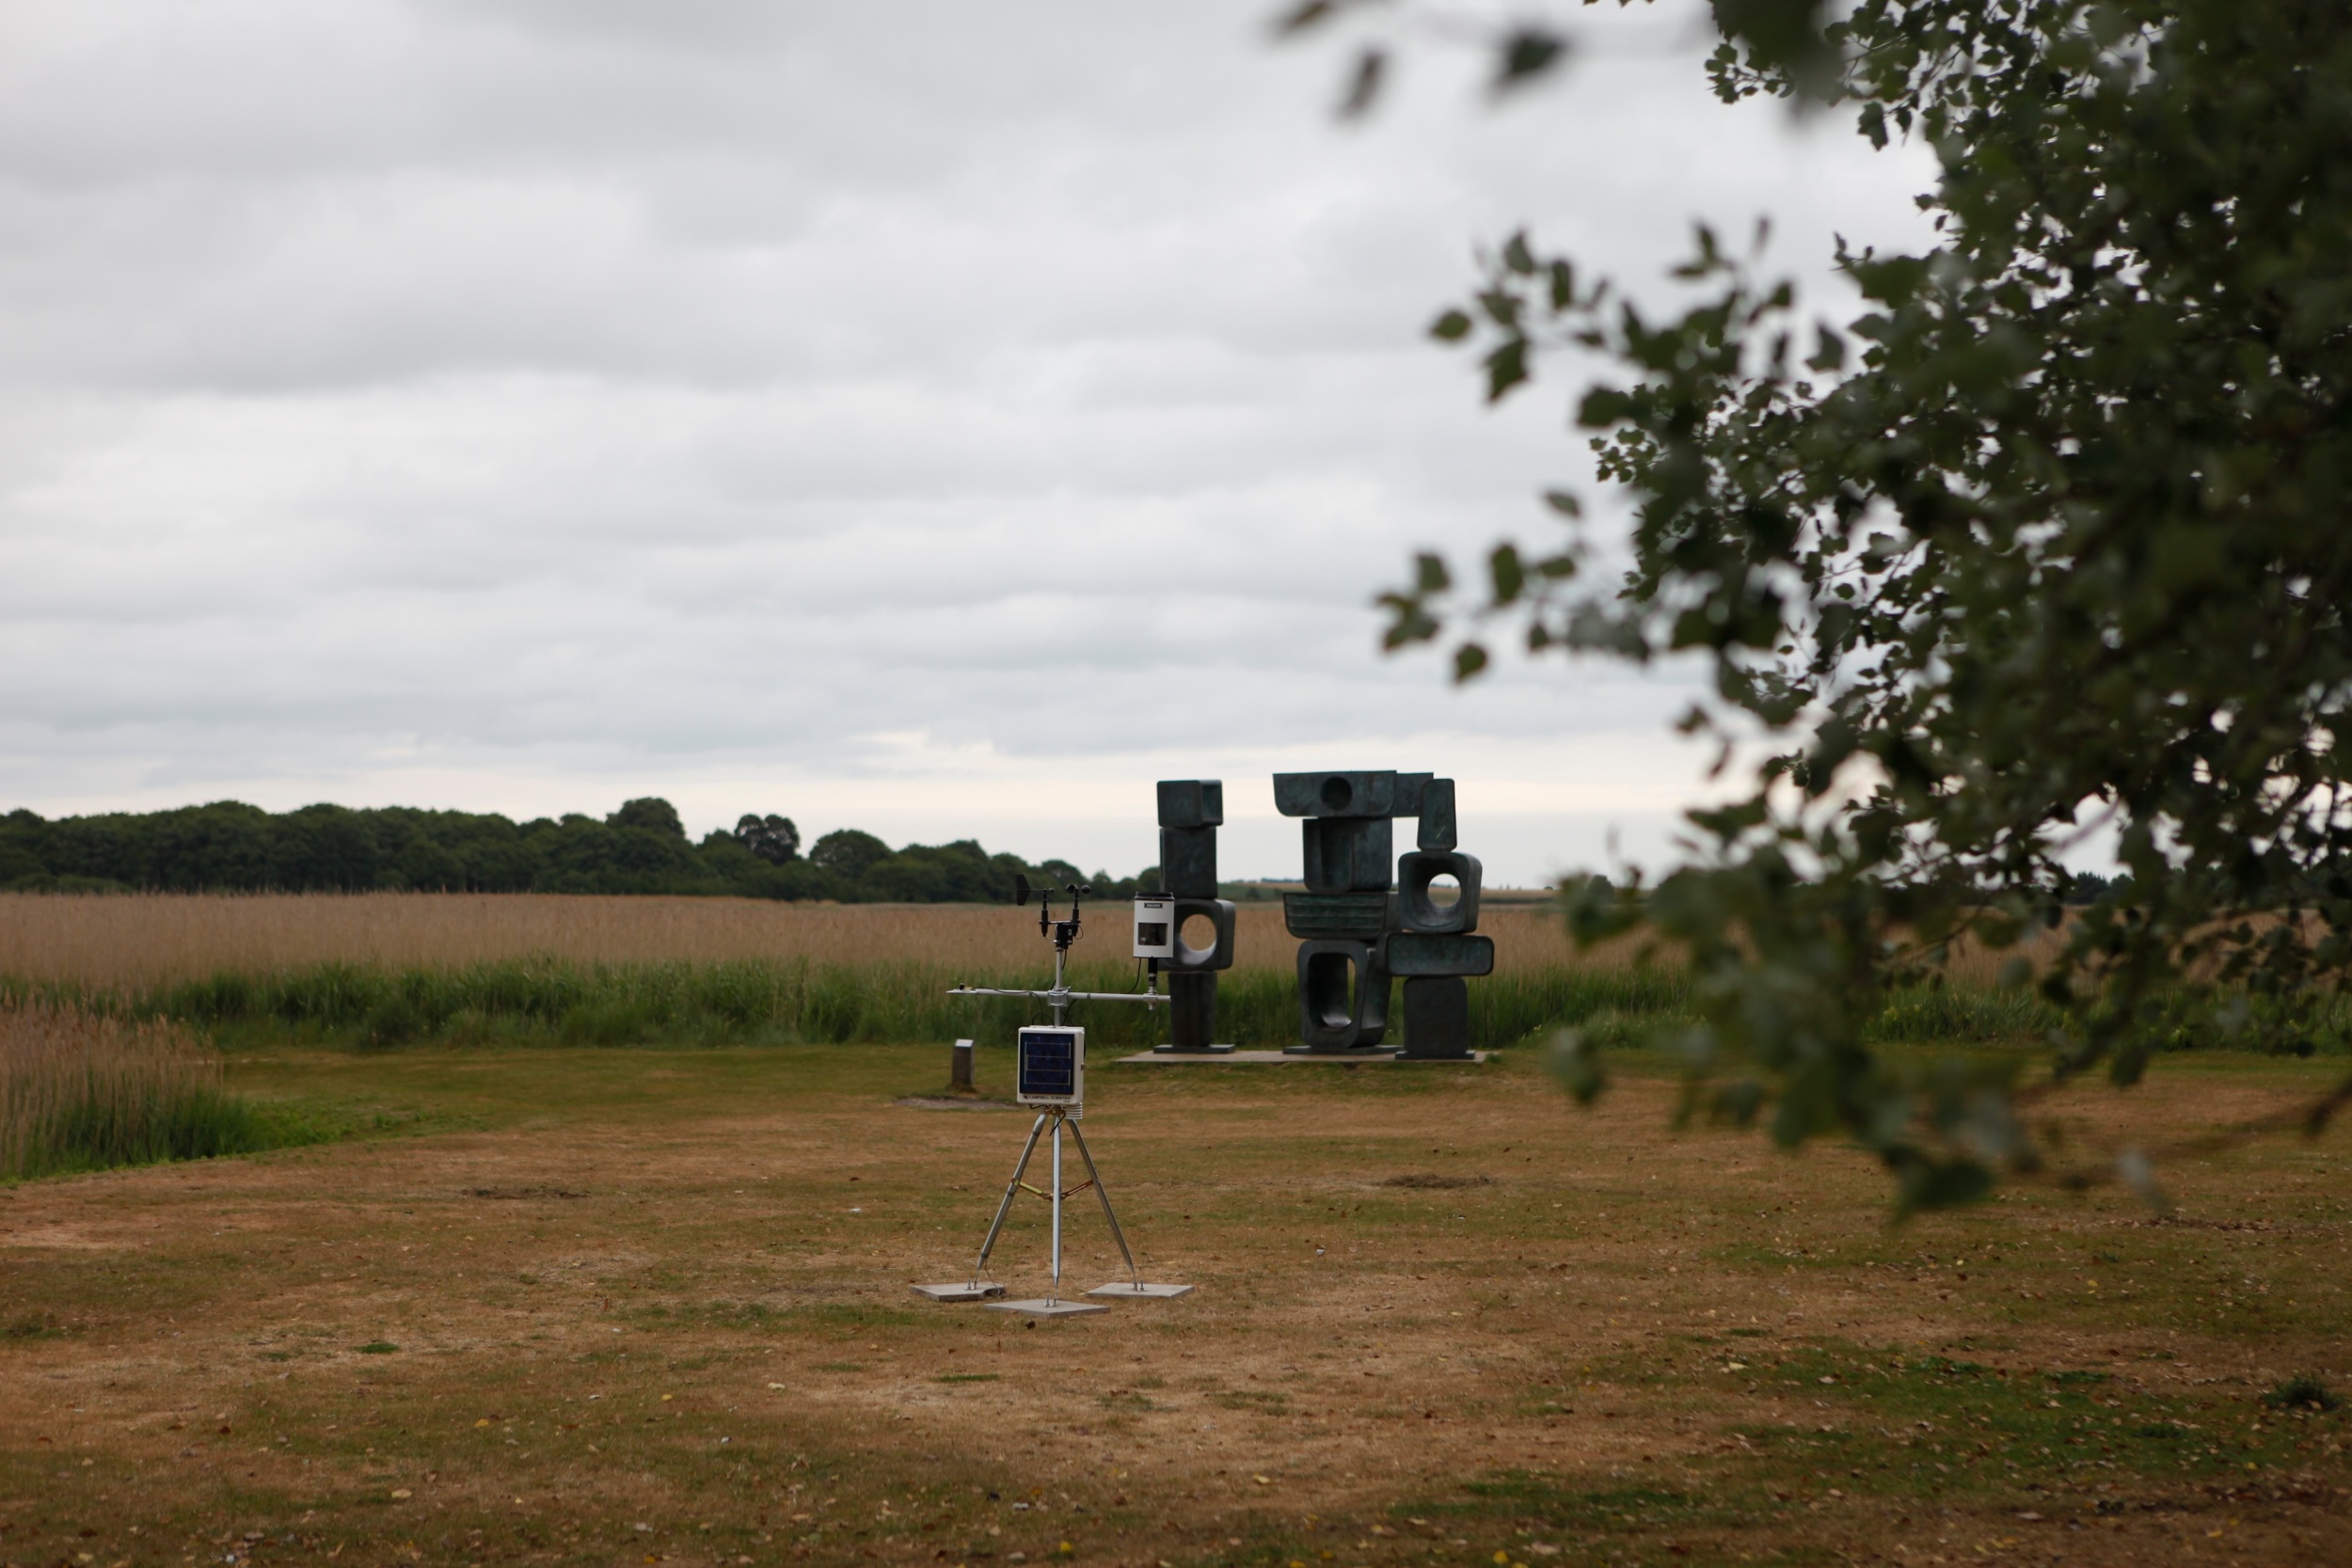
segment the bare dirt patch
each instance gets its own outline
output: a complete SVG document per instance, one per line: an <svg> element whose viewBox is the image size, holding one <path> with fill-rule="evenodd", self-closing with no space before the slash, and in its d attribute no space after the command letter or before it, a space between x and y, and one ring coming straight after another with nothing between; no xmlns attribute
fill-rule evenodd
<svg viewBox="0 0 2352 1568"><path fill-rule="evenodd" d="M2124 1195L2018 1192L1987 1208L1889 1228L1882 1177L1837 1149L1780 1157L1749 1134L1667 1135L1671 1085L1635 1079L1587 1116L1521 1067L1403 1076L1097 1072L1086 1129L1151 1277L1195 1283L1194 1296L1054 1324L915 1299L905 1287L964 1273L1021 1142L1008 1117L907 1117L891 1101L937 1075L937 1051L811 1050L481 1054L461 1078L424 1057L278 1059L241 1069L247 1084L292 1093L319 1081L484 1125L470 1130L0 1189L0 1330L1 1447L0 1553L16 1561L782 1561L1203 1563L1740 1561L1785 1551L1809 1559L2324 1561L2350 1560L2342 1413L2268 1408L2261 1396L2298 1371L2346 1386L2344 1139L2271 1142L2167 1172L2183 1224L2157 1226ZM2179 1073L2132 1102L2133 1128L2153 1134L2224 1095L2256 1105L2296 1093L2293 1069L2253 1064ZM1043 1290L1042 1206L1024 1198L996 1271L1018 1294ZM1098 1216L1073 1207L1073 1285L1120 1275Z"/></svg>

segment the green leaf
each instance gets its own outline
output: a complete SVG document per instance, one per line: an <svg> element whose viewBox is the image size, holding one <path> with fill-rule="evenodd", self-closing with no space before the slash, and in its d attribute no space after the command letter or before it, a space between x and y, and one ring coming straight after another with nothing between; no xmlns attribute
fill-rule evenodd
<svg viewBox="0 0 2352 1568"><path fill-rule="evenodd" d="M1483 647L1475 643L1465 643L1456 649L1454 660L1454 677L1456 682L1467 682L1485 669L1488 662L1488 656Z"/></svg>
<svg viewBox="0 0 2352 1568"><path fill-rule="evenodd" d="M1846 362L1846 345L1843 337L1833 329L1824 325L1818 327L1817 349L1804 362L1807 367L1819 372L1834 372L1843 369Z"/></svg>
<svg viewBox="0 0 2352 1568"><path fill-rule="evenodd" d="M1515 387L1526 381L1529 375L1526 362L1527 341L1520 338L1513 338L1500 345L1488 355L1486 363L1488 380L1488 402L1498 402Z"/></svg>
<svg viewBox="0 0 2352 1568"><path fill-rule="evenodd" d="M1384 84L1387 62L1385 52L1376 47L1367 47L1360 51L1338 109L1342 119L1359 119L1373 107Z"/></svg>
<svg viewBox="0 0 2352 1568"><path fill-rule="evenodd" d="M1507 607L1518 599L1525 585L1526 575L1515 546L1506 543L1497 546L1491 553L1489 564L1493 589L1493 607L1498 608Z"/></svg>
<svg viewBox="0 0 2352 1568"><path fill-rule="evenodd" d="M1590 1105L1607 1087L1608 1080L1598 1046L1583 1030L1570 1029L1555 1034L1545 1056L1546 1068L1580 1104Z"/></svg>
<svg viewBox="0 0 2352 1568"><path fill-rule="evenodd" d="M1279 35L1297 34L1313 28L1330 20L1342 9L1346 0L1302 0L1276 20L1275 30Z"/></svg>
<svg viewBox="0 0 2352 1568"><path fill-rule="evenodd" d="M1429 330L1431 336L1444 341L1457 341L1470 335L1473 325L1471 318L1459 309L1450 309L1438 316L1432 324Z"/></svg>
<svg viewBox="0 0 2352 1568"><path fill-rule="evenodd" d="M1899 1190L1898 1213L1905 1216L1923 1212L1958 1207L1983 1199L1993 1189L1993 1174L1978 1161L1964 1156L1941 1160L1927 1158L1912 1153L1898 1162Z"/></svg>
<svg viewBox="0 0 2352 1568"><path fill-rule="evenodd" d="M1549 303L1553 311L1566 311L1575 302L1575 272L1572 264L1565 260L1551 261L1549 268Z"/></svg>
<svg viewBox="0 0 2352 1568"><path fill-rule="evenodd" d="M1586 429L1600 430L1614 426L1631 416L1639 406L1634 400L1616 388L1597 386L1588 389L1580 403L1576 418L1579 424Z"/></svg>
<svg viewBox="0 0 2352 1568"><path fill-rule="evenodd" d="M1566 57L1567 40L1547 29L1524 24L1507 33L1498 51L1498 64L1493 87L1496 92L1506 92L1523 86L1551 71Z"/></svg>

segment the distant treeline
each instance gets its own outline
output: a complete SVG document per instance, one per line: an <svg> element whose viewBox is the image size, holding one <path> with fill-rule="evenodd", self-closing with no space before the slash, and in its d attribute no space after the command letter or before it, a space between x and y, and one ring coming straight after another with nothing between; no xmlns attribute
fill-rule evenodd
<svg viewBox="0 0 2352 1568"><path fill-rule="evenodd" d="M0 889L14 891L325 892L421 891L726 895L853 902L995 902L1009 898L1017 875L1041 883L1090 882L1102 897L1124 897L1136 891L1139 879L1086 874L1060 859L1030 863L1011 854L989 854L976 841L893 848L874 834L849 828L826 833L802 853L800 832L788 817L755 814L693 844L670 801L644 797L601 818L576 814L518 823L501 816L394 807L360 810L323 804L277 815L235 800L142 814L110 814L49 820L21 808L0 818ZM1140 875L1145 888L1156 886L1156 866Z"/></svg>

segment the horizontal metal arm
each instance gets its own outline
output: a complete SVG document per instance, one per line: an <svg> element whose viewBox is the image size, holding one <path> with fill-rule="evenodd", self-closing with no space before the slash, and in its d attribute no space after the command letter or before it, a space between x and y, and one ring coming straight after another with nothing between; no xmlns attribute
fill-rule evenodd
<svg viewBox="0 0 2352 1568"><path fill-rule="evenodd" d="M1161 1006L1171 1000L1169 995L1158 993L1099 993L1070 990L1044 990L964 987L951 988L946 994L953 996L996 996L1071 1001L1128 1001Z"/></svg>

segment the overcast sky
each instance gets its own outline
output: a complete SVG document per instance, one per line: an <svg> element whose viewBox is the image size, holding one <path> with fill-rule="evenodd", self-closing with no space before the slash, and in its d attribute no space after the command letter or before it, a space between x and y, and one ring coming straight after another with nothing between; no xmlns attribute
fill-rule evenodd
<svg viewBox="0 0 2352 1568"><path fill-rule="evenodd" d="M280 809L322 800L557 815L660 793L700 832L751 810L926 842L956 837L1127 872L1152 860L1152 780L1223 776L1228 874L1295 875L1295 833L1271 816L1270 770L1321 766L1428 768L1458 777L1465 846L1511 883L1628 854L1655 862L1707 759L1667 734L1677 678L1550 660L1454 690L1433 657L1382 657L1371 598L1431 542L1473 555L1500 535L1549 536L1536 492L1583 471L1560 381L1496 413L1482 405L1469 359L1428 342L1424 325L1472 279L1472 248L1520 225L1647 290L1702 216L1738 233L1772 213L1776 261L1820 291L1832 238L1915 244L1924 158L1708 95L1692 0L1629 13L1568 8L1583 51L1558 87L1496 110L1475 89L1484 61L1427 40L1371 124L1333 121L1341 53L1267 41L1267 0L1062 4L956 0L0 0L0 804L59 814L236 798Z"/></svg>

